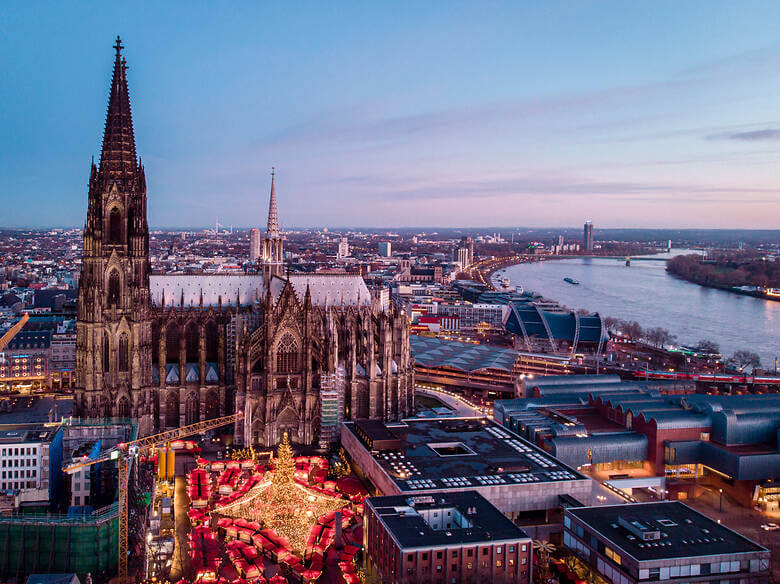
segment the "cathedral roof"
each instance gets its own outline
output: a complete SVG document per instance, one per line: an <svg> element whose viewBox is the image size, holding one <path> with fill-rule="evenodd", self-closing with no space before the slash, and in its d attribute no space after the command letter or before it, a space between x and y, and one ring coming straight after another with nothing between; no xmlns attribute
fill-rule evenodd
<svg viewBox="0 0 780 584"><path fill-rule="evenodd" d="M256 274L248 275L239 274L206 275L150 275L150 288L152 303L157 306L161 306L164 300L165 306L181 306L183 297L185 306L199 306L202 294L204 306L217 306L221 301L222 305L235 304L237 296L242 305L252 303L259 299L263 293L262 275Z"/></svg>
<svg viewBox="0 0 780 584"><path fill-rule="evenodd" d="M288 277L298 299L303 302L308 286L310 293L313 306L340 306L343 302L343 306L369 306L372 302L370 293L362 277L358 274L329 274L291 273ZM274 300L278 300L286 282L283 278L276 277L269 283Z"/></svg>

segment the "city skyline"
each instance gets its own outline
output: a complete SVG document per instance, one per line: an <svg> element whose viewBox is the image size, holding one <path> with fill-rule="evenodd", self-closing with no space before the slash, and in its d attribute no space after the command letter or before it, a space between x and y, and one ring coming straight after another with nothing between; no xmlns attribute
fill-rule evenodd
<svg viewBox="0 0 780 584"><path fill-rule="evenodd" d="M219 216L221 223L243 227L263 226L271 166L276 165L280 212L289 226L403 227L575 226L590 218L598 228L773 228L780 214L780 205L773 180L780 113L775 95L778 83L768 74L780 58L771 25L777 6L755 3L756 10L740 10L724 3L677 6L674 23L660 20L661 6L616 9L607 3L573 9L559 5L497 6L491 11L468 5L390 8L347 6L320 12L251 7L214 22L203 5L192 7L181 24L182 4L136 12L114 7L66 12L57 6L19 6L5 12L9 32L0 44L5 53L17 55L0 86L7 107L0 123L9 139L0 149L0 198L25 202L1 227L80 226L90 156L97 155L110 68L110 29L121 35L126 46L138 146L148 172L150 226L204 227Z"/></svg>
<svg viewBox="0 0 780 584"><path fill-rule="evenodd" d="M382 581L397 584L597 584L767 584L780 578L780 227L775 182L774 61L780 58L772 24L780 6L748 14L726 3L623 5L608 2L499 4L233 5L176 2L162 5L3 5L0 133L0 320L0 581L19 584L357 584Z"/></svg>

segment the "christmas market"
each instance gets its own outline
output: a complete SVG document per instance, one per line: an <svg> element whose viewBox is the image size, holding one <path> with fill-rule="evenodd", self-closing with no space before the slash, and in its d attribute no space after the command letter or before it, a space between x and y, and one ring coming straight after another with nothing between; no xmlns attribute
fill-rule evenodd
<svg viewBox="0 0 780 584"><path fill-rule="evenodd" d="M195 460L196 466L186 474L186 492L191 502L187 513L191 528L187 537L189 570L182 574L181 584L196 582L219 584L247 584L296 582L309 583L318 582L359 583L355 562L362 547L362 524L363 502L368 493L357 478L347 476L329 480L329 460L320 456L295 456L286 432L278 445L276 455L247 450L233 453L247 457L227 460L212 460L200 455Z"/></svg>

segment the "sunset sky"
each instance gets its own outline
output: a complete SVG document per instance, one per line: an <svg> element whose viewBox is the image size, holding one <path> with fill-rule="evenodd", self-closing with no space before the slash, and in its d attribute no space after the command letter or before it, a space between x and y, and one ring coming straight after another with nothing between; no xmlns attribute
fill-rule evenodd
<svg viewBox="0 0 780 584"><path fill-rule="evenodd" d="M271 166L276 166L280 219L283 226L575 226L590 218L599 227L780 228L780 2L529 2L260 2L227 4L210 2L86 3L4 2L0 8L0 179L1 227L84 225L90 157L99 155L116 35L125 43L137 147L146 167L150 227L200 227L208 225L262 226L265 221Z"/></svg>

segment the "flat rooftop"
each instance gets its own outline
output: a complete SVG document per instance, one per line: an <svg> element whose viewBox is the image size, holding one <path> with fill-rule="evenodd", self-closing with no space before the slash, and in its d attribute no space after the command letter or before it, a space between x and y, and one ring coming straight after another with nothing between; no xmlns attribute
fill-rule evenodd
<svg viewBox="0 0 780 584"><path fill-rule="evenodd" d="M402 492L460 488L464 489L486 486L538 483L589 479L563 464L541 449L487 418L448 418L444 419L410 419L400 423L387 425L387 430L399 440L400 447L386 450L371 450L372 456L377 463L394 482ZM343 424L359 441L360 437L353 422Z"/></svg>
<svg viewBox="0 0 780 584"><path fill-rule="evenodd" d="M57 397L49 396L43 397L32 395L34 396L12 396L5 398L2 402L7 402L7 406L0 408L0 427L4 424L48 423L50 412L53 414L55 403L57 419L70 416L73 409L73 396L63 396ZM8 411L4 407L10 407L12 403L16 404Z"/></svg>
<svg viewBox="0 0 780 584"><path fill-rule="evenodd" d="M13 444L19 444L48 443L53 439L60 427L47 427L42 424L31 424L10 428L4 428L0 427L0 445Z"/></svg>
<svg viewBox="0 0 780 584"><path fill-rule="evenodd" d="M766 551L764 548L721 524L678 501L659 502L606 506L574 508L567 509L566 513L578 519L639 561ZM660 539L653 541L643 541L636 533L621 525L621 520L630 524L635 522L649 530L660 531Z"/></svg>
<svg viewBox="0 0 780 584"><path fill-rule="evenodd" d="M527 534L517 526L476 491L427 493L423 496L396 495L370 498L365 500L403 549L425 547L454 546L510 540L515 541L528 538Z"/></svg>

